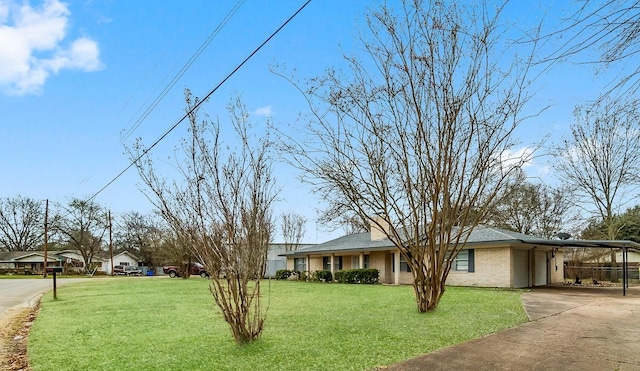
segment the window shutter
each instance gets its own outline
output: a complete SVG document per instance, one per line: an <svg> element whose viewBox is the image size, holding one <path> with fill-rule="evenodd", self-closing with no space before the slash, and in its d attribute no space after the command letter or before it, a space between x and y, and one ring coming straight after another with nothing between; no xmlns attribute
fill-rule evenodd
<svg viewBox="0 0 640 371"><path fill-rule="evenodd" d="M474 249L468 249L468 272L475 272L475 268Z"/></svg>

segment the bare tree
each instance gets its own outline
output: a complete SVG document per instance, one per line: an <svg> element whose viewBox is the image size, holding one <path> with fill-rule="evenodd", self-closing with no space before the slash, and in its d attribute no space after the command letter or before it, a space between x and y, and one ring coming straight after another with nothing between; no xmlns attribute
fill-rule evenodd
<svg viewBox="0 0 640 371"><path fill-rule="evenodd" d="M577 5L576 10L562 21L558 29L546 35L545 39L555 40L559 47L542 62L566 60L579 63L593 64L606 71L611 68L622 73L616 74L617 81L612 81L611 88L603 95L607 95L615 90L619 90L621 96L636 93L640 85L640 66L637 55L640 51L640 3L636 0L608 0L602 1L587 0L572 2ZM593 58L589 52L596 52L597 56Z"/></svg>
<svg viewBox="0 0 640 371"><path fill-rule="evenodd" d="M360 215L358 210L354 210L352 205L350 205L348 201L340 202L340 195L333 193L326 193L320 196L328 206L326 209L321 211L318 219L318 223L333 230L340 228L344 229L346 234L351 234L364 232L368 231L370 227L367 215Z"/></svg>
<svg viewBox="0 0 640 371"><path fill-rule="evenodd" d="M619 230L615 221L615 214L627 199L628 195L640 188L640 136L638 132L640 117L637 101L623 102L613 102L601 101L593 105L578 107L575 112L577 122L571 125L571 136L563 141L555 150L558 160L556 167L566 181L573 189L580 199L580 205L588 212L594 214L602 220L606 229L605 239L616 240ZM615 252L612 250L612 263L615 263ZM616 281L617 277L612 274L612 280Z"/></svg>
<svg viewBox="0 0 640 371"><path fill-rule="evenodd" d="M25 251L37 249L43 243L44 225L44 213L42 203L27 197L23 197L19 195L13 198L0 199L0 251Z"/></svg>
<svg viewBox="0 0 640 371"><path fill-rule="evenodd" d="M490 214L488 224L514 231L547 239L554 237L559 232L566 232L576 221L575 208L572 196L568 189L560 188L556 189L542 184L536 184L526 181L515 185L509 190L508 195L497 205L495 210Z"/></svg>
<svg viewBox="0 0 640 371"><path fill-rule="evenodd" d="M102 250L103 244L103 239L107 230L108 223L105 210L98 204L91 200L85 200L77 198L72 198L67 205L62 204L58 205L60 214L54 218L53 228L70 247L80 253L83 258L85 271L89 274L91 268L94 256Z"/></svg>
<svg viewBox="0 0 640 371"><path fill-rule="evenodd" d="M628 209L623 213L614 217L615 221L615 227L618 232L617 237L618 239L629 240L636 242L640 242L640 205L636 205L633 207ZM608 226L603 221L598 218L594 218L589 223L582 231L581 236L586 239L602 239L607 237Z"/></svg>
<svg viewBox="0 0 640 371"><path fill-rule="evenodd" d="M305 143L290 137L285 140L295 165L302 169L320 194L334 195L384 232L410 265L418 311L423 312L434 310L445 290L445 282L451 268L453 259L462 248L471 231L502 196L527 158L511 158L515 129L520 122L519 113L528 96L525 92L530 59L507 61L499 21L502 8L492 9L484 4L462 6L455 3L435 1L403 1L396 13L385 6L367 16L371 39L363 41L368 60L345 56L349 69L349 75L330 70L322 77L312 80L308 89L303 89L312 111L308 128L312 139Z"/></svg>
<svg viewBox="0 0 640 371"><path fill-rule="evenodd" d="M281 226L285 247L285 251L289 252L297 250L306 231L305 229L305 225L307 221L303 216L292 212L290 212L281 214Z"/></svg>
<svg viewBox="0 0 640 371"><path fill-rule="evenodd" d="M178 171L176 178L171 181L160 177L149 154L137 162L139 174L150 190L150 198L166 221L190 253L203 263L211 274L210 291L221 310L237 343L241 344L255 340L261 335L267 310L261 304L261 279L265 273L268 247L273 229L271 209L276 193L272 175L271 144L268 137L255 142L249 131L248 113L238 98L228 105L231 122L239 141L237 147L221 142L219 124L209 120L199 121L197 112L200 102L187 90L185 94L186 98L190 137L184 140L175 160L175 166ZM134 159L145 152L139 143L132 153Z"/></svg>
<svg viewBox="0 0 640 371"><path fill-rule="evenodd" d="M162 263L160 251L166 239L161 226L153 215L140 213L135 211L132 211L121 215L117 224L116 241L116 245L119 250L125 250L134 254L143 261L151 268L155 268L158 264ZM175 264L175 261L170 262Z"/></svg>
<svg viewBox="0 0 640 371"><path fill-rule="evenodd" d="M141 258L148 262L149 266L157 266L165 264L178 266L182 272L190 272L193 265L197 260L194 255L190 243L183 238L178 236L173 229L163 224L158 223L155 227L151 228L146 235L145 239L148 245L141 253ZM182 274L181 279L189 279L191 274Z"/></svg>

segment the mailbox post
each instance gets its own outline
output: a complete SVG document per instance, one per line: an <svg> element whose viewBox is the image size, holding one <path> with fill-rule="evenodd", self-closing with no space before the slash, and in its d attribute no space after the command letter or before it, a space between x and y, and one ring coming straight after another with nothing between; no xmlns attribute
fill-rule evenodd
<svg viewBox="0 0 640 371"><path fill-rule="evenodd" d="M53 275L53 295L54 299L57 299L57 295L56 278L57 273L61 273L62 271L62 267L47 267L46 270L47 273L52 273Z"/></svg>

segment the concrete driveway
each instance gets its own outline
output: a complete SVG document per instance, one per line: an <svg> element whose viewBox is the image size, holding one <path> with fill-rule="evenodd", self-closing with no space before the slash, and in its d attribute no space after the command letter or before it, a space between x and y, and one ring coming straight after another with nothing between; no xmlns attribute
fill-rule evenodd
<svg viewBox="0 0 640 371"><path fill-rule="evenodd" d="M522 295L523 305L532 321L521 326L447 348L394 365L388 366L388 370L599 370L640 370L640 287L629 289L626 297L622 296L622 288L560 287L545 287L535 289Z"/></svg>

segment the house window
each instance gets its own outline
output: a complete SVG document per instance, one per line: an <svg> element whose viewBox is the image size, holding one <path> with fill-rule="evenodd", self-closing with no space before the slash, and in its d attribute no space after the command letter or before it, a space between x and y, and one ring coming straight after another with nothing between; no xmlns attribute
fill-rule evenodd
<svg viewBox="0 0 640 371"><path fill-rule="evenodd" d="M335 256L334 259L334 271L338 271L343 269L343 261L342 256ZM331 257L323 257L323 269L326 270L331 270Z"/></svg>
<svg viewBox="0 0 640 371"><path fill-rule="evenodd" d="M331 269L331 258L329 257L323 257L323 270L326 270L330 271Z"/></svg>
<svg viewBox="0 0 640 371"><path fill-rule="evenodd" d="M406 260L402 254L400 254L400 272L411 272L410 266L408 264ZM392 271L395 272L395 255L397 254L392 254Z"/></svg>
<svg viewBox="0 0 640 371"><path fill-rule="evenodd" d="M466 250L461 250L458 254L454 260L452 264L452 271L469 272L474 272L474 249L468 249Z"/></svg>
<svg viewBox="0 0 640 371"><path fill-rule="evenodd" d="M454 260L452 265L452 269L455 271L468 271L468 250L463 250L459 252L457 256Z"/></svg>
<svg viewBox="0 0 640 371"><path fill-rule="evenodd" d="M364 268L370 268L370 255L364 255Z"/></svg>
<svg viewBox="0 0 640 371"><path fill-rule="evenodd" d="M338 257L334 257L334 271L339 271L343 269L342 258L344 257L340 256L336 256Z"/></svg>
<svg viewBox="0 0 640 371"><path fill-rule="evenodd" d="M411 269L406 260L402 254L400 254L400 272L411 272Z"/></svg>
<svg viewBox="0 0 640 371"><path fill-rule="evenodd" d="M306 267L306 258L294 258L294 270L302 272L307 270Z"/></svg>
<svg viewBox="0 0 640 371"><path fill-rule="evenodd" d="M129 262L119 262L119 264L117 265L128 266L129 264Z"/></svg>

